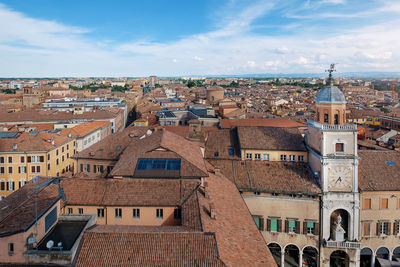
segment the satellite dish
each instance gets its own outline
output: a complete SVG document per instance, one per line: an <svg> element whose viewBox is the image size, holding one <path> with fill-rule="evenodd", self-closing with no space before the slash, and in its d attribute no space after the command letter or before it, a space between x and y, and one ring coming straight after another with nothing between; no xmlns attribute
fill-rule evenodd
<svg viewBox="0 0 400 267"><path fill-rule="evenodd" d="M50 250L54 245L54 241L50 240L49 240L46 245L46 247Z"/></svg>
<svg viewBox="0 0 400 267"><path fill-rule="evenodd" d="M57 246L60 247L62 247L62 242L58 242Z"/></svg>

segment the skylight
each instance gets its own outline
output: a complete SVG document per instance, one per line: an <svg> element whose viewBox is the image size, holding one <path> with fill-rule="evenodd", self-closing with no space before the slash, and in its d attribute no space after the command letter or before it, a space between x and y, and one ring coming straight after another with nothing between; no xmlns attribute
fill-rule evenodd
<svg viewBox="0 0 400 267"><path fill-rule="evenodd" d="M158 159L154 158L150 159L140 158L138 161L137 166L137 170L180 170L181 159Z"/></svg>
<svg viewBox="0 0 400 267"><path fill-rule="evenodd" d="M387 164L391 166L395 166L396 164L394 162L390 161L386 161Z"/></svg>

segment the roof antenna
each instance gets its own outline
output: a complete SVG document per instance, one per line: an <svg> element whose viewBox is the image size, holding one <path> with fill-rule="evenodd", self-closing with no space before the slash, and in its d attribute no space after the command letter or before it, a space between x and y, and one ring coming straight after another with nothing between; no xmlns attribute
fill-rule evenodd
<svg viewBox="0 0 400 267"><path fill-rule="evenodd" d="M333 85L332 72L333 72L337 71L335 69L335 65L338 63L333 63L329 65L331 66L330 67L327 71L326 69L325 72L329 72L328 83L329 85Z"/></svg>

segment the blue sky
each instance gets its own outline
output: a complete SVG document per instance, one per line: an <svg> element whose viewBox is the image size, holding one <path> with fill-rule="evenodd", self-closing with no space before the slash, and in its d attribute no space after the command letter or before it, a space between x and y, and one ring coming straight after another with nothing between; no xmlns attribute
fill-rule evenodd
<svg viewBox="0 0 400 267"><path fill-rule="evenodd" d="M400 0L269 0L265 1L235 0L208 0L196 1L188 0L126 1L116 0L112 1L16 0L0 1L0 77L119 76L146 76L150 75L167 76L274 73L322 72L331 62L339 63L337 68L339 72L390 71L400 71Z"/></svg>

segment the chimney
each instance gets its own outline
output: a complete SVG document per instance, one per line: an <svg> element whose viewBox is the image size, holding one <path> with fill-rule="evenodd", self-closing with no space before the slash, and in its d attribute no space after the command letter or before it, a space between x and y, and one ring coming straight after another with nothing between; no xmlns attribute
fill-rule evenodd
<svg viewBox="0 0 400 267"><path fill-rule="evenodd" d="M13 150L17 150L17 143L14 143L13 146Z"/></svg>
<svg viewBox="0 0 400 267"><path fill-rule="evenodd" d="M215 168L214 171L216 176L221 176L221 173L219 168Z"/></svg>
<svg viewBox="0 0 400 267"><path fill-rule="evenodd" d="M209 199L210 197L208 189L208 182L204 182L204 197Z"/></svg>
<svg viewBox="0 0 400 267"><path fill-rule="evenodd" d="M216 220L216 218L215 207L213 203L210 203L209 209L210 211L210 217L215 220Z"/></svg>
<svg viewBox="0 0 400 267"><path fill-rule="evenodd" d="M51 146L52 144L54 147L55 143L53 139L51 142Z"/></svg>

